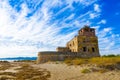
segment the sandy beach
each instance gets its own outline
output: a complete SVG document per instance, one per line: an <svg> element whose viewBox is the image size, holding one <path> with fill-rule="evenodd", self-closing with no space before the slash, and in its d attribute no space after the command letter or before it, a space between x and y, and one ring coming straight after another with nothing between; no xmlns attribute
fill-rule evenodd
<svg viewBox="0 0 120 80"><path fill-rule="evenodd" d="M81 70L88 68L92 68L92 66L87 67L89 66L76 66L72 65L74 66L69 66L65 64L60 64L50 63L46 63L44 64L34 65L34 67L44 68L51 72L51 78L48 80L120 80L120 76L118 75L120 75L120 71L109 71L104 73L96 72L85 73L81 73Z"/></svg>
<svg viewBox="0 0 120 80"><path fill-rule="evenodd" d="M82 73L81 71L85 69L97 68L95 66L85 65L72 65L68 66L67 64L63 63L56 63L51 62L40 64L36 64L32 62L10 62L11 66L5 70L0 70L0 78L4 76L8 76L6 77L11 79L4 79L7 80L17 80L14 78L16 77L8 74L1 74L6 72L15 73L19 72L19 70L23 64L29 64L29 66L33 68L29 69L32 70L34 69L35 70L34 73L39 73L35 71L43 71L43 73L47 74L49 74L44 71L46 71L50 73L50 76L45 78L45 79L36 78L34 79L29 79L32 80L120 80L120 71L118 70L107 71L103 73L99 72L93 72L93 71L86 73ZM35 77L34 74L33 77L31 73L32 78ZM39 74L36 75L39 76ZM27 79L22 79L25 80ZM0 65L1 67L1 63ZM18 80L20 80L19 78Z"/></svg>

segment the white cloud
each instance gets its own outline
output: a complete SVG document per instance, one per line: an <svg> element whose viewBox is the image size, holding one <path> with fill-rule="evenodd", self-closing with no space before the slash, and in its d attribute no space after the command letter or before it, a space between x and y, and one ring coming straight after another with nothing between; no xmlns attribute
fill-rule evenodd
<svg viewBox="0 0 120 80"><path fill-rule="evenodd" d="M66 42L68 41L76 35L79 28L86 24L92 24L91 20L90 22L89 19L89 18L93 19L99 17L99 14L96 14L96 12L100 12L102 10L98 9L101 8L96 4L94 5L96 8L83 14L82 14L74 19L76 13L73 13L62 20L56 19L58 20L52 21L54 22L51 21L54 17L64 12L65 10L69 8L71 11L74 10L72 3L75 1L75 2L79 2L83 5L81 6L86 5L83 7L90 5L91 5L97 0L95 0L88 2L87 0L70 0L68 1L66 0L67 3L63 3L63 2L59 0L49 1L44 1L44 2L38 11L36 11L30 18L26 17L27 14L32 12L37 6L35 6L32 10L27 7L26 3L24 3L21 5L21 9L22 8L20 12L18 12L13 8L12 8L6 0L0 0L0 54L1 52L0 57L27 56L37 56L37 52L47 50L56 50L54 49L58 46L65 46ZM105 45L100 47L105 47L109 41L109 38L103 38L108 34L106 33L111 32L112 29L108 28L103 29L103 31L98 32L99 30L98 28L97 33L98 34L100 38L100 45ZM52 10L50 9L56 6L63 6L61 5L66 4L67 6L63 8L55 14L49 10ZM65 28L70 28L71 31L67 30L61 31ZM73 20L69 23L66 23L66 20L71 20L71 19ZM37 2L35 2L38 6L41 1ZM102 23L105 23L105 21L102 21ZM112 45L110 48L115 44L110 44ZM101 41L104 40L103 44ZM62 31L64 33L59 33Z"/></svg>
<svg viewBox="0 0 120 80"><path fill-rule="evenodd" d="M95 18L97 16L95 14L91 13L90 16L91 19Z"/></svg>
<svg viewBox="0 0 120 80"><path fill-rule="evenodd" d="M106 32L104 33L109 32L113 29L109 28L104 28L105 29L102 31Z"/></svg>
<svg viewBox="0 0 120 80"><path fill-rule="evenodd" d="M100 6L98 4L94 4L94 11L99 12L101 12Z"/></svg>
<svg viewBox="0 0 120 80"><path fill-rule="evenodd" d="M1 57L5 57L20 56L34 56L38 53L37 52L45 50L56 50L54 49L58 46L65 46L65 44L74 34L75 36L75 32L72 32L68 34L58 34L59 32L62 28L57 27L57 25L53 23L52 25L47 24L48 22L51 18L51 13L49 12L48 11L49 8L48 5L44 4L43 5L39 11L34 15L30 18L27 18L26 15L31 11L27 8L26 4L22 4L22 9L19 13L14 10L6 1L1 1L0 14L0 28L1 26L0 33L0 49ZM33 43L28 43L28 44L24 42L28 41L28 40ZM39 42L42 44L37 44ZM35 47L38 45L39 45L39 47ZM7 39L10 38L12 39ZM4 6L5 5L7 6Z"/></svg>
<svg viewBox="0 0 120 80"><path fill-rule="evenodd" d="M99 22L97 23L100 24L106 24L106 20L104 19Z"/></svg>
<svg viewBox="0 0 120 80"><path fill-rule="evenodd" d="M119 54L118 50L119 51L120 51L119 46L120 42L119 44L118 42L120 39L118 35L119 34L115 34L111 31L114 29L109 27L105 28L101 29L103 30L99 30L100 27L97 28L98 31L97 36L98 34L99 43L100 51L101 55L114 54Z"/></svg>
<svg viewBox="0 0 120 80"><path fill-rule="evenodd" d="M93 18L99 17L99 14L95 13L92 13L88 16L90 16L90 19L95 19Z"/></svg>
<svg viewBox="0 0 120 80"><path fill-rule="evenodd" d="M0 56L3 57L14 57L19 56L17 57L21 56L23 57L30 56L36 56L37 55L37 51L38 49L36 47L32 46L24 46L12 45L14 46L10 45L8 46L0 46L0 51L1 49L0 53L1 52ZM28 54L29 54L29 55L28 56Z"/></svg>
<svg viewBox="0 0 120 80"><path fill-rule="evenodd" d="M92 11L89 15L90 19L92 19L100 17L101 13L100 14L101 11L100 6L98 4L94 4L94 11Z"/></svg>

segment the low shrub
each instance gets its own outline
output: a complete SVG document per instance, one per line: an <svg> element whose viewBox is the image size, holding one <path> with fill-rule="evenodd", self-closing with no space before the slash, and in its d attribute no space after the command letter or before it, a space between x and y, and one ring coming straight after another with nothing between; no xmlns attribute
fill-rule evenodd
<svg viewBox="0 0 120 80"><path fill-rule="evenodd" d="M68 59L64 61L66 64L71 65L79 65L88 63L88 59L78 58L74 59Z"/></svg>
<svg viewBox="0 0 120 80"><path fill-rule="evenodd" d="M76 59L71 62L75 65L79 65L84 64L85 61L82 59Z"/></svg>
<svg viewBox="0 0 120 80"><path fill-rule="evenodd" d="M88 73L92 72L88 69L84 69L80 71L82 72L80 73Z"/></svg>
<svg viewBox="0 0 120 80"><path fill-rule="evenodd" d="M66 63L68 65L72 65L72 60L68 59L67 59L63 62Z"/></svg>

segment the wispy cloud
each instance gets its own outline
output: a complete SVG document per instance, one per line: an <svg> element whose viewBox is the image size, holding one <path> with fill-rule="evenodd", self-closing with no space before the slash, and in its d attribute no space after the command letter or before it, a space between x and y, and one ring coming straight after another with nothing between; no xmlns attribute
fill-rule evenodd
<svg viewBox="0 0 120 80"><path fill-rule="evenodd" d="M99 22L97 23L99 24L106 24L107 21L104 19L103 19Z"/></svg>
<svg viewBox="0 0 120 80"><path fill-rule="evenodd" d="M99 4L94 4L94 11L98 12L102 12L101 11Z"/></svg>
<svg viewBox="0 0 120 80"><path fill-rule="evenodd" d="M43 1L45 0L27 0L25 1L21 0L15 3L15 0L11 1L11 3L6 0L0 0L0 28L1 26L0 33L0 49L1 57L24 56L37 56L37 52L42 51L50 50L54 50L58 46L65 46L66 42L68 41L76 35L78 30L86 24L93 25L94 25L94 22L90 21L100 17L101 10L99 4L96 4L97 0L87 1L89 0L64 0L66 1L59 0L55 0L53 1L49 0ZM105 36L110 32L112 32L112 29L108 27L99 31L100 25L98 29L97 27L94 28L97 28L97 35L99 36L100 46L102 50L107 45L112 41L108 39L113 37L111 36ZM106 48L107 50L112 48L116 43L117 42L113 41L110 45L111 46ZM105 20L101 20L100 19L99 24L105 24L106 22ZM114 41L116 39L116 35L112 33L109 34L114 35ZM87 8L92 7L90 10ZM101 41L104 40L103 42Z"/></svg>
<svg viewBox="0 0 120 80"><path fill-rule="evenodd" d="M105 55L105 54L119 54L119 52L118 51L119 50L119 45L120 43L118 41L120 40L119 35L118 34L113 33L113 28L110 27L104 28L102 30L99 30L99 31L97 35L98 35L98 38L99 38L99 47L100 47L100 51L102 55ZM118 50L117 49L118 49Z"/></svg>
<svg viewBox="0 0 120 80"><path fill-rule="evenodd" d="M90 15L90 19L93 19L100 16L99 15L98 13L91 13Z"/></svg>

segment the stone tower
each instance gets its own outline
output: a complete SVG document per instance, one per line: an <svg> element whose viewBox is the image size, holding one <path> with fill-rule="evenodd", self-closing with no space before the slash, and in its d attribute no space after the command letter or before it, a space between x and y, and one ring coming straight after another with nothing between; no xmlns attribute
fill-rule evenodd
<svg viewBox="0 0 120 80"><path fill-rule="evenodd" d="M76 36L66 44L66 47L59 47L58 46L57 51L52 51L54 52L49 51L39 52L38 54L37 63L41 63L49 61L62 61L66 59L67 58L85 58L98 57L100 56L99 51L98 43L98 39L96 35L95 34L95 29L93 28L88 27L90 26L85 26L78 31L78 35Z"/></svg>
<svg viewBox="0 0 120 80"><path fill-rule="evenodd" d="M78 31L78 35L76 36L71 40L67 43L67 47L70 51L71 52L76 52L77 54L81 53L82 54L86 54L86 56L91 56L89 57L96 56L101 56L99 54L98 39L96 35L95 34L95 29L93 28L88 27L90 26L85 25L83 28Z"/></svg>

